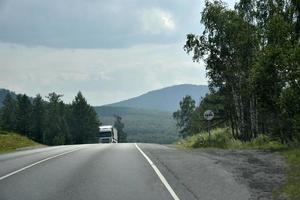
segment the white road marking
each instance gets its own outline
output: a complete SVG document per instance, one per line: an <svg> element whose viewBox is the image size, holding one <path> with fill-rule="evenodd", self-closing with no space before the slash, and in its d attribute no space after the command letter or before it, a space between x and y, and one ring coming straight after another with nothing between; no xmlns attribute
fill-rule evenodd
<svg viewBox="0 0 300 200"><path fill-rule="evenodd" d="M154 170L160 179L161 181L165 186L173 198L175 200L180 200L178 196L177 196L175 192L169 184L165 178L156 166L150 159L141 149L135 142L136 149L137 148L140 152L146 159Z"/></svg>
<svg viewBox="0 0 300 200"><path fill-rule="evenodd" d="M5 175L1 177L0 176L0 181L5 179L13 175L23 171L34 166L49 160L53 159L57 157L61 157L60 156L68 154L81 149L83 148L75 148L77 149L73 149L73 150L58 154L44 159L37 162L31 164L22 168Z"/></svg>

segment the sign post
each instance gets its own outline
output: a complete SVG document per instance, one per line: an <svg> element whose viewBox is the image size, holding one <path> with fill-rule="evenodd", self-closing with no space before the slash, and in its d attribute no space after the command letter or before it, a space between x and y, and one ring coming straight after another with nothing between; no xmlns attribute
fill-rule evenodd
<svg viewBox="0 0 300 200"><path fill-rule="evenodd" d="M208 127L209 141L209 146L211 142L210 143L211 139L210 126L210 121L214 118L214 114L212 110L206 110L204 113L204 117L207 121Z"/></svg>

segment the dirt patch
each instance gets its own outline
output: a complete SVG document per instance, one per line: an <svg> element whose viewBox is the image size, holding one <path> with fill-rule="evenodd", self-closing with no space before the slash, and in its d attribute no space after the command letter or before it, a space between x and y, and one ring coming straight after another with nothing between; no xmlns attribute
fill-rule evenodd
<svg viewBox="0 0 300 200"><path fill-rule="evenodd" d="M248 186L251 193L251 200L267 200L276 199L281 200L286 199L284 196L274 197L274 192L285 182L286 178L285 171L286 165L282 157L278 153L274 153L265 151L251 150L230 150L208 149L200 149L198 150L193 150L192 153L202 154L202 155L214 160L223 167L228 171L232 173L237 181Z"/></svg>

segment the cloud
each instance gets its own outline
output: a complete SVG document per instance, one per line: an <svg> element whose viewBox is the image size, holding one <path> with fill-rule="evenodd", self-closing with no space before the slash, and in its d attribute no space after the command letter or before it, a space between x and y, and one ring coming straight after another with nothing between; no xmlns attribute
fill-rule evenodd
<svg viewBox="0 0 300 200"><path fill-rule="evenodd" d="M168 12L160 9L154 8L153 9L149 9L142 11L141 12L141 18L142 28L144 32L152 34L159 34L162 32L168 31L167 32L176 30L175 29L175 23L172 15Z"/></svg>
<svg viewBox="0 0 300 200"><path fill-rule="evenodd" d="M130 0L112 0L108 1L104 0L53 0L49 1L41 0L28 0L24 1L14 0L10 0L0 4L0 41L7 43L13 43L22 44L30 47L35 46L45 46L57 48L124 48L137 45L146 44L170 44L181 41L189 29L190 25L196 23L199 27L199 15L203 2L195 0L154 0L150 1Z"/></svg>
<svg viewBox="0 0 300 200"><path fill-rule="evenodd" d="M81 90L92 105L99 105L113 102L133 97L151 90L176 84L185 83L206 84L205 71L202 63L193 63L190 57L183 52L181 43L177 43L166 45L139 45L127 48L113 49L60 49L40 47L33 48L20 45L11 45L2 43L0 46L0 86L17 92L24 93L33 96L39 92L44 96L53 91L63 94L65 102L71 102L77 92Z"/></svg>
<svg viewBox="0 0 300 200"><path fill-rule="evenodd" d="M182 49L186 33L199 33L204 29L200 24L200 15L204 1L192 0L89 0L28 0L24 1L16 0L0 0L0 87L10 89L20 93L25 93L32 96L40 92L44 97L50 92L63 93L65 102L71 102L77 92L81 90L91 105L100 105L133 97L151 90L182 83L207 84L203 63L193 63L190 56L186 55ZM227 2L232 6L235 1L229 0Z"/></svg>

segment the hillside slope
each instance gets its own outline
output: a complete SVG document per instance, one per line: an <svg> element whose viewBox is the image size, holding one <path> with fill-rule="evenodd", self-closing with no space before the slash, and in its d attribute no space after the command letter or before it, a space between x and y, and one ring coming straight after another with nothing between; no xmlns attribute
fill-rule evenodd
<svg viewBox="0 0 300 200"><path fill-rule="evenodd" d="M102 107L94 107L103 125L113 124L115 120L113 116L116 114L122 117L122 120L125 125L124 131L127 133L128 142L134 142L157 143L172 143L176 141L178 136L174 120L173 120L171 112L152 110L142 109L138 108L120 107L100 106Z"/></svg>
<svg viewBox="0 0 300 200"><path fill-rule="evenodd" d="M34 146L39 146L41 145L31 140L24 136L22 136L18 134L10 132L0 131L0 153L2 152L6 152L13 151L19 148L29 147Z"/></svg>
<svg viewBox="0 0 300 200"><path fill-rule="evenodd" d="M145 94L126 100L111 104L107 106L120 107L129 107L149 109L161 110L173 112L179 108L179 103L185 95L191 95L195 99L197 104L198 104L201 98L205 96L205 94L209 91L208 86L204 85L200 85L182 84L164 88L157 90L151 91Z"/></svg>

